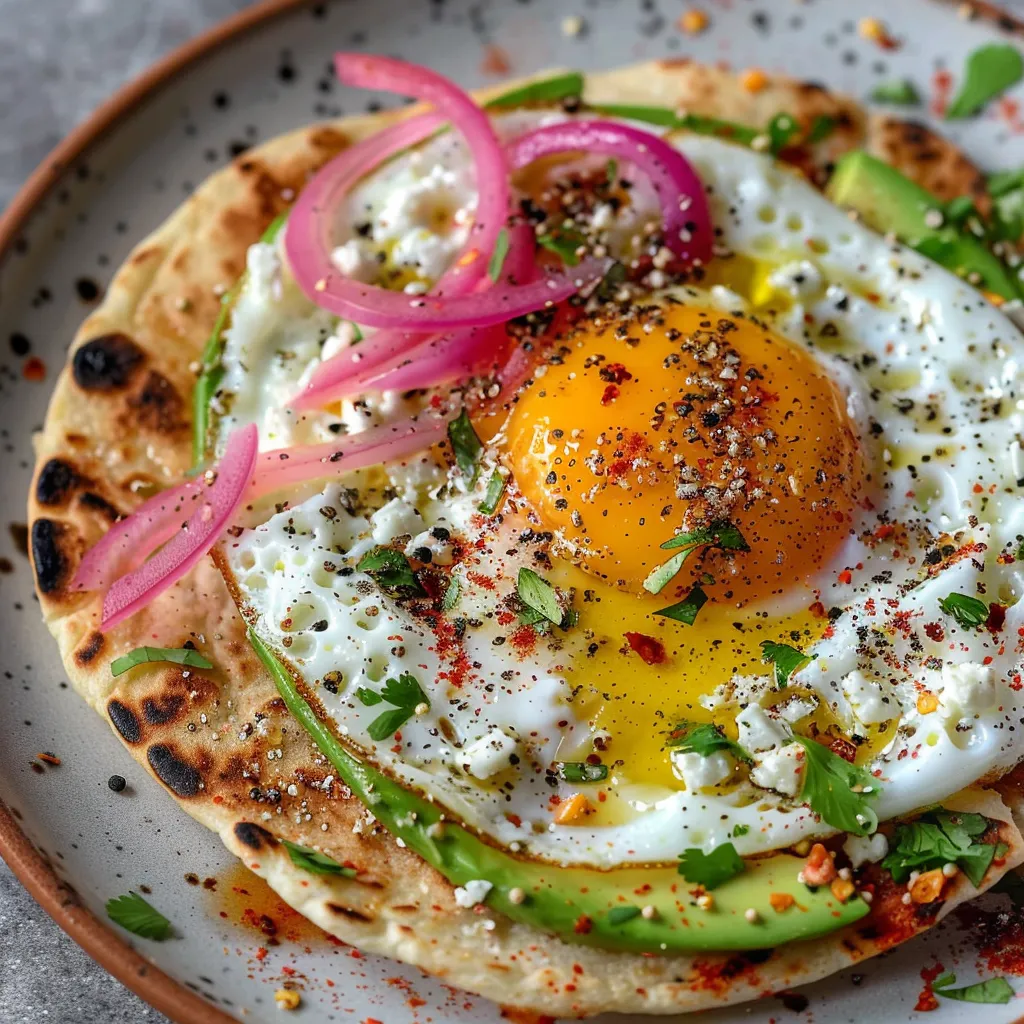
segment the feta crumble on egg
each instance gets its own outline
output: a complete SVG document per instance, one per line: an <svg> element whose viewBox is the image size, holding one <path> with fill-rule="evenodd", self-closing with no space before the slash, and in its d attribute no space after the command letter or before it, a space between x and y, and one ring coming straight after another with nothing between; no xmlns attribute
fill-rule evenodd
<svg viewBox="0 0 1024 1024"><path fill-rule="evenodd" d="M454 892L455 903L460 907L469 909L481 903L493 887L491 882L481 879L475 879L466 882L465 886L455 887Z"/></svg>

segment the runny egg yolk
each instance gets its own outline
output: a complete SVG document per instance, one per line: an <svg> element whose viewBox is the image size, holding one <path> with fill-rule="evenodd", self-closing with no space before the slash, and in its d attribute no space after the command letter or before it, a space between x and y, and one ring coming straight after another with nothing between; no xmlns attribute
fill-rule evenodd
<svg viewBox="0 0 1024 1024"><path fill-rule="evenodd" d="M507 427L508 452L516 484L545 527L555 534L557 551L591 575L619 589L641 595L650 572L677 552L660 547L676 535L727 522L738 528L750 550L726 550L713 544L698 547L660 596L666 606L700 581L711 601L741 607L802 590L831 559L852 528L854 510L866 485L860 447L839 390L813 356L758 323L667 298L616 322L588 322L567 340L561 354L520 398Z"/></svg>

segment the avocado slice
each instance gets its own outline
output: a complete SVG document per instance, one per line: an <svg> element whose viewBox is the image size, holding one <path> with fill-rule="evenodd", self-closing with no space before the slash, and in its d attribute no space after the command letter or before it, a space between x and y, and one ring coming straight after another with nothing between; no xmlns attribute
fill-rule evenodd
<svg viewBox="0 0 1024 1024"><path fill-rule="evenodd" d="M841 904L827 888L811 889L796 880L803 862L795 856L778 854L748 862L744 872L713 891L714 908L701 910L690 885L671 867L638 867L610 870L555 866L518 857L492 846L457 823L445 820L439 808L355 757L335 737L302 694L296 681L271 649L250 628L249 641L272 676L284 703L351 789L387 829L458 887L478 878L493 884L483 901L511 919L558 935L562 939L613 950L655 953L689 953L759 949L823 935L861 919L870 909L858 895ZM770 894L789 893L796 902L782 913L771 909ZM646 905L657 909L654 917L644 917L639 910ZM745 916L752 907L758 914L753 922Z"/></svg>
<svg viewBox="0 0 1024 1024"><path fill-rule="evenodd" d="M853 151L840 158L825 191L827 196L838 205L855 210L866 224L880 233L893 232L904 243L958 275L979 274L981 288L1009 300L1024 297L1024 289L1013 273L982 241L966 231L948 224L932 228L925 222L929 211L942 211L942 202L889 165L863 151Z"/></svg>

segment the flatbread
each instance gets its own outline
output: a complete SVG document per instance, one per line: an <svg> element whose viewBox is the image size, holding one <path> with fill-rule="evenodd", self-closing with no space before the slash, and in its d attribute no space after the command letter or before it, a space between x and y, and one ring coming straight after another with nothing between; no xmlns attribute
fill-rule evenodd
<svg viewBox="0 0 1024 1024"><path fill-rule="evenodd" d="M402 114L347 119L297 131L256 147L207 180L156 232L140 244L114 278L104 301L79 329L36 444L37 467L29 504L31 550L41 608L75 688L108 722L133 755L192 816L219 834L226 845L291 905L343 941L417 965L455 984L509 1005L550 1014L583 1016L609 1010L667 1013L722 1005L812 981L909 938L935 922L934 908L902 914L898 930L884 934L864 922L822 940L736 956L648 957L575 946L499 917L459 908L447 881L379 828L286 710L245 638L245 629L220 575L209 558L147 608L105 635L97 631L100 601L68 589L80 558L118 516L129 512L152 490L179 480L190 462L190 399L198 358L219 308L218 295L242 273L247 248L325 160ZM775 77L754 94L724 71L687 62L661 62L588 77L588 99L666 105L758 126L781 110L808 124L821 114L836 120L832 136L794 157L819 181L844 150L865 145L944 197L969 192L984 202L982 177L957 148L922 129L864 113L855 102L817 86ZM108 667L114 658L144 643L179 647L191 638L217 667L209 671L164 664L144 665L115 680ZM993 791L971 791L963 805L1003 821L1007 870L1024 861L1024 843L1006 805ZM281 839L314 846L359 870L356 878L312 875L293 866ZM962 877L943 911L976 894Z"/></svg>

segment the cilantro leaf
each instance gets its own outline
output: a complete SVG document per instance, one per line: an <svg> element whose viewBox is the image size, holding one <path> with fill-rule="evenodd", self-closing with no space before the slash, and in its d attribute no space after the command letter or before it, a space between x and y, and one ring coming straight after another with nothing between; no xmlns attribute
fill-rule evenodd
<svg viewBox="0 0 1024 1024"><path fill-rule="evenodd" d="M499 232L495 242L495 246L489 261L487 273L492 281L497 282L501 276L502 269L509 250L509 237L507 229L503 227Z"/></svg>
<svg viewBox="0 0 1024 1024"><path fill-rule="evenodd" d="M739 529L727 520L718 520L692 531L679 534L659 546L664 550L679 548L685 549L654 570L643 582L644 589L651 593L659 593L676 574L691 553L699 547L706 545L726 550L749 551L749 546Z"/></svg>
<svg viewBox="0 0 1024 1024"><path fill-rule="evenodd" d="M742 872L746 866L730 841L715 847L708 855L698 848L688 848L680 856L680 863L677 870L687 881L701 885L709 891L715 889Z"/></svg>
<svg viewBox="0 0 1024 1024"><path fill-rule="evenodd" d="M553 232L537 235L537 243L560 257L567 266L574 267L578 265L581 260L576 250L586 243L585 235L576 230L563 227Z"/></svg>
<svg viewBox="0 0 1024 1024"><path fill-rule="evenodd" d="M807 655L795 647L770 641L763 641L760 645L763 661L775 664L776 684L781 688L786 686L792 674L812 661L818 658L818 654Z"/></svg>
<svg viewBox="0 0 1024 1024"><path fill-rule="evenodd" d="M356 696L364 706L373 706L381 703L383 699L377 692L365 687L361 687L356 690Z"/></svg>
<svg viewBox="0 0 1024 1024"><path fill-rule="evenodd" d="M565 617L565 612L553 586L531 569L524 567L519 570L517 581L517 593L520 599L527 607L555 625L560 625Z"/></svg>
<svg viewBox="0 0 1024 1024"><path fill-rule="evenodd" d="M584 88L584 76L578 72L569 72L519 86L487 101L484 105L486 109L518 107L530 104L553 103L568 98L581 96Z"/></svg>
<svg viewBox="0 0 1024 1024"><path fill-rule="evenodd" d="M766 130L769 140L769 149L772 154L778 154L799 135L800 129L795 119L787 113L777 113L769 122Z"/></svg>
<svg viewBox="0 0 1024 1024"><path fill-rule="evenodd" d="M479 510L486 515L493 515L497 510L502 500L507 484L507 476L496 469L492 474L488 482L484 499L478 505Z"/></svg>
<svg viewBox="0 0 1024 1024"><path fill-rule="evenodd" d="M1015 997L1014 990L1005 977L997 977L959 988L951 988L957 981L954 973L945 973L933 982L932 987L933 992L941 997L967 1002L985 1004L1007 1004Z"/></svg>
<svg viewBox="0 0 1024 1024"><path fill-rule="evenodd" d="M741 837L749 833L750 829L750 826L745 824L736 824L733 829L732 832L733 837Z"/></svg>
<svg viewBox="0 0 1024 1024"><path fill-rule="evenodd" d="M162 942L171 935L171 922L136 892L130 892L119 897L108 900L105 906L108 917L127 931L139 936Z"/></svg>
<svg viewBox="0 0 1024 1024"><path fill-rule="evenodd" d="M708 599L706 594L700 585L695 585L683 599L672 605L654 612L655 615L661 615L689 625L693 624L701 608L706 604Z"/></svg>
<svg viewBox="0 0 1024 1024"><path fill-rule="evenodd" d="M876 779L866 770L845 760L820 743L797 735L793 738L805 748L805 776L802 795L813 811L828 824L842 831L861 836L871 835L877 828L878 818L868 802L878 796L880 789Z"/></svg>
<svg viewBox="0 0 1024 1024"><path fill-rule="evenodd" d="M878 83L869 95L874 102L898 105L912 105L920 102L919 94L913 83L906 79L894 79Z"/></svg>
<svg viewBox="0 0 1024 1024"><path fill-rule="evenodd" d="M111 675L116 677L139 665L146 663L171 663L204 669L213 669L213 664L196 650L189 648L164 648L145 646L135 649L111 662Z"/></svg>
<svg viewBox="0 0 1024 1024"><path fill-rule="evenodd" d="M324 854L286 840L282 840L291 861L298 868L313 874L322 875L339 875L350 878L355 877L357 873L354 868L346 867Z"/></svg>
<svg viewBox="0 0 1024 1024"><path fill-rule="evenodd" d="M728 738L714 724L683 721L671 732L665 746L687 753L693 752L705 758L715 752L726 751L739 760L749 763L753 761L751 755L737 743Z"/></svg>
<svg viewBox="0 0 1024 1024"><path fill-rule="evenodd" d="M442 599L442 611L447 612L452 610L458 602L461 594L461 579L456 575L452 575L449 582Z"/></svg>
<svg viewBox="0 0 1024 1024"><path fill-rule="evenodd" d="M987 621L989 612L988 607L984 602L974 597L958 593L952 593L938 602L943 612L952 616L960 626L966 629L981 626Z"/></svg>
<svg viewBox="0 0 1024 1024"><path fill-rule="evenodd" d="M402 707L392 709L384 712L370 722L367 728L370 738L378 742L382 741L394 735L414 714L413 708Z"/></svg>
<svg viewBox="0 0 1024 1024"><path fill-rule="evenodd" d="M1009 44L993 43L978 48L968 56L959 90L944 114L947 120L965 118L979 111L989 102L1017 83L1024 75L1024 61L1017 47Z"/></svg>
<svg viewBox="0 0 1024 1024"><path fill-rule="evenodd" d="M423 703L429 704L429 700L416 678L409 673L401 673L398 679L388 678L380 692L382 699L395 706L413 708Z"/></svg>
<svg viewBox="0 0 1024 1024"><path fill-rule="evenodd" d="M471 485L476 479L479 469L479 457L484 448L464 408L458 418L449 423L447 431L458 469Z"/></svg>
<svg viewBox="0 0 1024 1024"><path fill-rule="evenodd" d="M608 778L609 771L608 766L603 764L591 764L587 762L555 762L559 777L566 781L574 783L589 783L602 781Z"/></svg>
<svg viewBox="0 0 1024 1024"><path fill-rule="evenodd" d="M407 591L421 596L424 592L406 556L400 552L386 547L375 547L361 558L357 565L357 569L370 575L381 589L388 591Z"/></svg>
<svg viewBox="0 0 1024 1024"><path fill-rule="evenodd" d="M607 920L610 925L620 925L632 920L641 915L641 909L634 905L625 905L611 908L607 913Z"/></svg>
<svg viewBox="0 0 1024 1024"><path fill-rule="evenodd" d="M894 834L889 853L881 863L897 883L905 882L913 870L925 871L940 868L947 863L956 863L975 887L980 884L996 853L996 845L976 841L989 827L988 819L978 814L945 811L941 809L921 816L915 821L899 825Z"/></svg>

